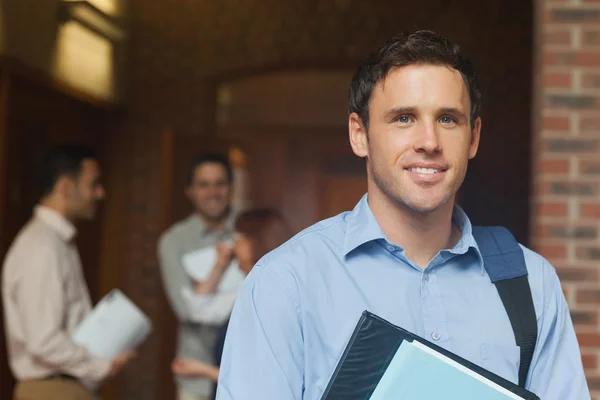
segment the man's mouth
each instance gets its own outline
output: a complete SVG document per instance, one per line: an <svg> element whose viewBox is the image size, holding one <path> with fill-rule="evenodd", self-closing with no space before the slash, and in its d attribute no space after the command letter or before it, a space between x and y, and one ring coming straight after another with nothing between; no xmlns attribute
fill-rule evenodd
<svg viewBox="0 0 600 400"><path fill-rule="evenodd" d="M408 171L414 172L422 174L434 174L439 173L444 171L443 169L429 168L418 167L414 167L412 168L407 168Z"/></svg>

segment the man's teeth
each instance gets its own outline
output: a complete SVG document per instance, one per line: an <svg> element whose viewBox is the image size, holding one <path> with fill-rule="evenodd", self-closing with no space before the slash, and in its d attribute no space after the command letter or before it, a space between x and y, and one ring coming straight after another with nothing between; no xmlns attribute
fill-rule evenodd
<svg viewBox="0 0 600 400"><path fill-rule="evenodd" d="M415 172L423 174L433 174L441 172L442 171L438 169L428 168L423 168L418 167L414 168L410 168L408 169L412 172Z"/></svg>

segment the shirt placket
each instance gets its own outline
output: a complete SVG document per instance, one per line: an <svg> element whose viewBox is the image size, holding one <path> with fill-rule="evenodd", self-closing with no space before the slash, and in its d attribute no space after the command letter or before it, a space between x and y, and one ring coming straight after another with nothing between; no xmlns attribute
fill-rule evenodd
<svg viewBox="0 0 600 400"><path fill-rule="evenodd" d="M437 275L426 269L422 274L421 287L422 310L425 339L426 339L442 347L447 348L449 340L446 313L442 299L441 293L441 289L439 284Z"/></svg>

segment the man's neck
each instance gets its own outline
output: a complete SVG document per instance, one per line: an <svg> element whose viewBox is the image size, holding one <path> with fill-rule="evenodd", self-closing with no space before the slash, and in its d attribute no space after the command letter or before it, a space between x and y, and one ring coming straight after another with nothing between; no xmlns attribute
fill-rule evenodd
<svg viewBox="0 0 600 400"><path fill-rule="evenodd" d="M55 198L51 197L47 197L42 199L39 203L42 206L50 209L54 211L75 225L75 221L71 218L69 216L66 210L61 201Z"/></svg>
<svg viewBox="0 0 600 400"><path fill-rule="evenodd" d="M215 231L219 232L224 230L227 219L229 213L224 214L223 218L215 219L211 219L197 212L196 211L196 215L202 223L208 230Z"/></svg>
<svg viewBox="0 0 600 400"><path fill-rule="evenodd" d="M460 240L461 230L452 223L453 201L449 202L433 212L427 214L419 213L404 206L393 202L381 195L372 197L369 193L369 206L374 216L385 234L390 241L401 246L405 251L405 256L424 269L440 250L451 248Z"/></svg>

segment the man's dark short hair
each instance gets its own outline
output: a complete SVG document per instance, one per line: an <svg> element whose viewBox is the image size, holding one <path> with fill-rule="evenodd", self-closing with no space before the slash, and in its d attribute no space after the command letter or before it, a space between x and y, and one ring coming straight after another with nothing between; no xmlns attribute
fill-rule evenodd
<svg viewBox="0 0 600 400"><path fill-rule="evenodd" d="M481 94L480 85L473 66L467 57L461 53L459 46L449 39L432 31L424 30L419 30L411 33L402 33L393 37L368 56L366 60L361 64L351 81L349 97L349 113L357 113L366 129L368 129L369 121L369 104L373 91L378 83L386 78L392 69L415 64L425 64L447 66L460 71L469 94L471 104L470 117L471 128L474 128L475 120L480 116L481 106Z"/></svg>
<svg viewBox="0 0 600 400"><path fill-rule="evenodd" d="M85 146L77 145L60 145L50 150L42 159L38 166L37 175L37 181L41 196L44 197L50 194L53 190L60 177L68 176L76 180L81 172L83 160L97 160L96 154L92 149Z"/></svg>
<svg viewBox="0 0 600 400"><path fill-rule="evenodd" d="M233 173L231 165L227 157L221 154L217 153L206 153L197 156L193 161L190 167L188 174L187 181L187 185L190 186L193 182L196 169L201 166L207 163L214 163L222 165L226 170L229 184L233 184Z"/></svg>

